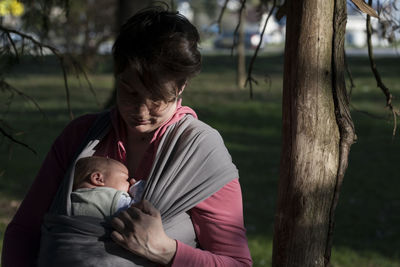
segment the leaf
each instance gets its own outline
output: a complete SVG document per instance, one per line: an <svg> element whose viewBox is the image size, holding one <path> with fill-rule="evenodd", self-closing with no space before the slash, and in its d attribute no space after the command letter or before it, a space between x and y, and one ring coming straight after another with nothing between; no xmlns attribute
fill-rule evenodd
<svg viewBox="0 0 400 267"><path fill-rule="evenodd" d="M375 17L379 19L379 17L375 10L370 6L362 0L351 0L357 7L359 10L373 17Z"/></svg>

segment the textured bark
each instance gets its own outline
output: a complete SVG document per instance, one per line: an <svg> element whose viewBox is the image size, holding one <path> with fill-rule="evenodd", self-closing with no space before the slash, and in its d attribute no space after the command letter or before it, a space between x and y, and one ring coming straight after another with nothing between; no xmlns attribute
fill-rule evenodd
<svg viewBox="0 0 400 267"><path fill-rule="evenodd" d="M348 165L348 158L351 145L355 142L356 138L355 131L349 108L349 97L347 93L345 80L346 64L344 47L346 23L347 19L346 0L335 0L334 19L334 27L332 59L332 70L333 80L332 87L335 106L335 114L340 133L339 154L339 165L336 180L335 188L332 201L329 222L329 228L326 248L325 251L325 264L329 266L333 238L334 220L334 213L338 202L341 185Z"/></svg>
<svg viewBox="0 0 400 267"><path fill-rule="evenodd" d="M347 101L343 74L344 66L343 40L344 28L337 28L335 17L337 15L335 2L346 3L342 0L287 0L287 19L283 92L283 139L277 207L275 221L273 255L273 266L325 266L329 264L334 211L342 178L347 165L347 157L350 146L343 143L353 138L343 136L348 128L345 124L350 117L346 110ZM343 35L339 39L335 39L336 34Z"/></svg>

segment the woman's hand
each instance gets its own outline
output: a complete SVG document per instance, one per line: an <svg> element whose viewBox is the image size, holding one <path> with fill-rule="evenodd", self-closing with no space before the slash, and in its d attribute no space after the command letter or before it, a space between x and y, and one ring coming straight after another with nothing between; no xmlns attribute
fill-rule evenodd
<svg viewBox="0 0 400 267"><path fill-rule="evenodd" d="M134 204L125 211L123 211L114 218L111 223L115 231L112 232L111 237L115 242L133 253L146 258L151 261L166 265L170 263L174 256L176 251L176 241L168 237L165 233L162 224L160 213L151 203L146 200L144 200L139 203Z"/></svg>

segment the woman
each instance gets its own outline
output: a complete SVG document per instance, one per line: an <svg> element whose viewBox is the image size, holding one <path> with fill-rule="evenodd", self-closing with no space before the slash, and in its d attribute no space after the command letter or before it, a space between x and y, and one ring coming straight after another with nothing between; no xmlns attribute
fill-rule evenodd
<svg viewBox="0 0 400 267"><path fill-rule="evenodd" d="M124 24L113 48L117 86L117 108L108 112L112 127L94 148L94 155L113 158L125 164L128 168L130 176L137 180L145 179L150 185L154 177L183 177L191 180L185 181L174 189L177 196L188 186L197 183L197 174L206 176L204 184L216 188L207 195L202 195L204 190L190 191L196 195L185 194L177 199L189 199L201 195L200 201L183 213L190 215L191 226L195 233L196 244L192 247L164 229L169 216L164 214L165 207L155 208L154 195L168 202L175 194L157 194L148 189L146 193L153 202L144 200L118 215L112 222L113 230L111 236L115 243L126 249L129 253L163 265L180 266L248 266L252 264L243 224L241 192L237 173L218 134L208 126L197 120L194 111L181 105L180 97L188 80L200 71L201 57L197 47L199 38L196 28L183 16L158 7L145 10L135 15ZM2 266L31 266L37 262L40 244L40 228L66 173L85 137L98 119L100 114L84 115L70 123L55 141L40 170L31 188L6 231L2 256ZM197 160L185 156L191 153L198 155L198 151L205 151L204 147L209 147L203 159ZM178 166L168 174L164 173L161 162ZM214 179L216 171L222 178ZM213 152L214 158L207 160ZM191 168L191 164L200 165ZM172 153L173 157L165 158ZM192 140L189 145L186 140Z"/></svg>

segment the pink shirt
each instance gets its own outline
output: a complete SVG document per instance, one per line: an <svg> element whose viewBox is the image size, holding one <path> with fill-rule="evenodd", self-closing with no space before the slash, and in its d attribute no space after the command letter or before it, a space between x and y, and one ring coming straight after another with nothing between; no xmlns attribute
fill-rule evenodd
<svg viewBox="0 0 400 267"><path fill-rule="evenodd" d="M29 191L13 219L7 228L4 238L2 257L2 266L6 267L23 266L33 266L40 246L40 228L44 214L46 213L53 199L73 156L81 143L97 115L93 114L80 117L69 124L55 141ZM242 200L240 185L238 179L234 179L216 193L197 205L189 211L201 249L191 247L181 242L177 241L177 250L171 266L251 266L252 262L248 246L243 223ZM102 141L96 154L116 159L125 162L126 156L124 146L126 140L123 122L116 111L112 111L112 118L113 129ZM187 113L196 116L193 110L187 107L183 107L179 104L176 111L172 118L158 129L155 133L151 144L143 158L134 178L141 179L146 179L153 161L158 143L167 126L179 120Z"/></svg>

